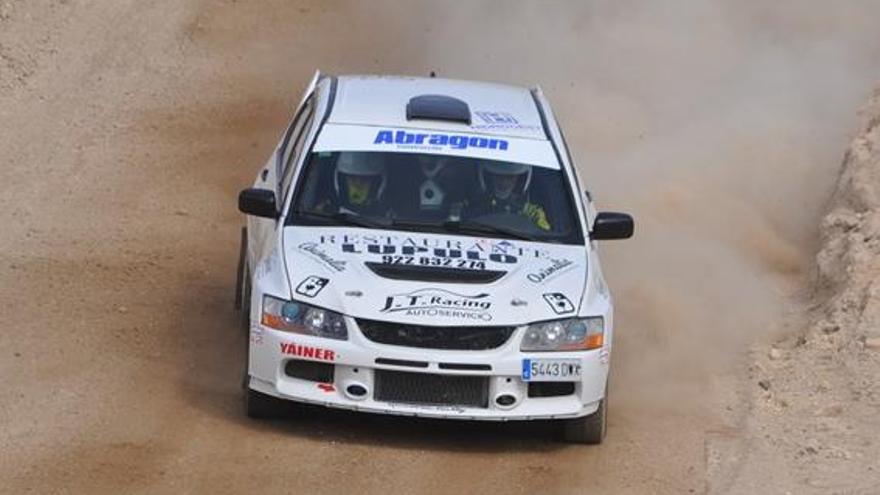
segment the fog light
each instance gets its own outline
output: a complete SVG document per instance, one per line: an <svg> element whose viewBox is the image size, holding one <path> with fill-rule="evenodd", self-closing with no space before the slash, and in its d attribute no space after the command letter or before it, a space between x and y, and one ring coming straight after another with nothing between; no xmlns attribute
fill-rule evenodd
<svg viewBox="0 0 880 495"><path fill-rule="evenodd" d="M508 408L514 405L517 401L516 397L510 394L502 394L496 397L495 401L497 405L503 408Z"/></svg>
<svg viewBox="0 0 880 495"><path fill-rule="evenodd" d="M354 400L361 400L365 398L368 393L368 389L363 384L359 383L349 383L345 388L345 393L348 398Z"/></svg>

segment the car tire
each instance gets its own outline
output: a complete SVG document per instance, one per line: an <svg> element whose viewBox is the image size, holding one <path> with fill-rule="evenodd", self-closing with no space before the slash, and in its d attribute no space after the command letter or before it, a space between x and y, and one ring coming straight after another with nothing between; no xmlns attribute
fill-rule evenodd
<svg viewBox="0 0 880 495"><path fill-rule="evenodd" d="M245 412L248 417L254 419L274 419L283 417L286 409L286 405L284 400L252 390L245 386Z"/></svg>
<svg viewBox="0 0 880 495"><path fill-rule="evenodd" d="M597 445L603 443L607 428L607 409L606 405L607 399L607 394L604 399L600 401L599 408L592 414L583 417L563 421L562 428L563 438L566 442L593 445Z"/></svg>

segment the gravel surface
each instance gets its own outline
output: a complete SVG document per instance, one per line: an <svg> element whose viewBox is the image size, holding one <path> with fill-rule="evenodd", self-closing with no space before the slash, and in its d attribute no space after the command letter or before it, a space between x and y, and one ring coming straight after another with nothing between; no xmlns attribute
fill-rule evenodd
<svg viewBox="0 0 880 495"><path fill-rule="evenodd" d="M342 1L0 0L0 310L7 327L0 337L0 493L340 493L698 493L732 484L726 446L738 452L751 421L763 421L760 408L779 408L788 386L779 373L747 372L746 345L805 312L806 265L816 245L821 201L800 201L827 192L856 107L877 73L876 12L842 8L816 17L746 2L748 9L690 2L683 12L648 3L626 10L612 2L549 8L542 2L408 3ZM554 443L549 425L447 423L321 411L277 422L247 421L239 397L245 338L237 331L232 306L240 217L234 199L268 156L314 68L337 72L425 74L433 68L448 76L542 84L556 107L601 206L633 211L640 223L636 240L604 246L605 270L620 307L608 441L598 448ZM834 465L857 465L877 448L833 442L821 431L805 441L786 434L784 421L768 422L794 464L829 457ZM836 395L804 410L836 428L875 428L866 414L874 400L862 395L859 420L843 423L857 387L829 382ZM789 347L779 347L762 370L804 365ZM861 330L851 352L865 361L873 341ZM777 70L763 70L789 58L798 62ZM866 429L846 434L867 439Z"/></svg>

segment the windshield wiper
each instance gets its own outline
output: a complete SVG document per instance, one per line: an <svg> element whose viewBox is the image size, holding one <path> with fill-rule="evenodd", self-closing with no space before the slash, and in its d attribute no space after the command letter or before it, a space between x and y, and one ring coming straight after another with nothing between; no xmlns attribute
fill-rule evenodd
<svg viewBox="0 0 880 495"><path fill-rule="evenodd" d="M443 226L448 230L458 233L485 234L489 234L500 235L520 240L531 241L541 241L538 237L513 229L474 221L457 221L451 220L443 223Z"/></svg>
<svg viewBox="0 0 880 495"><path fill-rule="evenodd" d="M383 222L353 213L347 212L341 212L327 213L298 210L294 212L297 217L312 220L321 220L325 221L329 220L342 225L352 225L369 228L389 228L390 222Z"/></svg>
<svg viewBox="0 0 880 495"><path fill-rule="evenodd" d="M392 219L389 226L403 228L423 228L432 229L440 231L444 230L444 222L434 222L421 220L401 219Z"/></svg>

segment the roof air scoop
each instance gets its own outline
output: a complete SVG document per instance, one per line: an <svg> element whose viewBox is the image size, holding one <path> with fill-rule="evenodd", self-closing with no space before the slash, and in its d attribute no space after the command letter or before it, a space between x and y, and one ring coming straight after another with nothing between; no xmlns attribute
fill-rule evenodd
<svg viewBox="0 0 880 495"><path fill-rule="evenodd" d="M471 116L469 106L463 101L449 96L441 95L422 95L411 98L406 107L406 116L407 120L435 120L462 123L469 125L471 124Z"/></svg>

